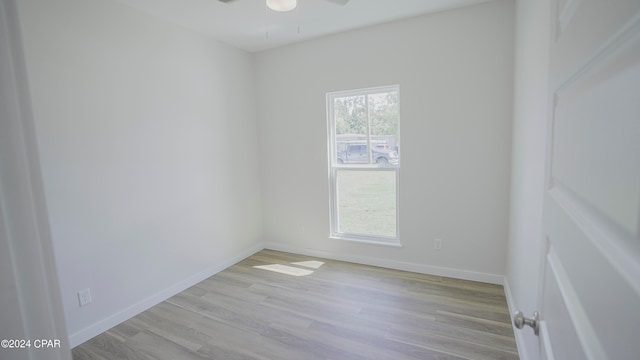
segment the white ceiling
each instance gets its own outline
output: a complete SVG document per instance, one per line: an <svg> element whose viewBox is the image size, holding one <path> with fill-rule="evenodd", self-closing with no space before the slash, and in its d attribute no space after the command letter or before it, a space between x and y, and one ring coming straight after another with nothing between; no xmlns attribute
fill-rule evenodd
<svg viewBox="0 0 640 360"><path fill-rule="evenodd" d="M227 3L223 3L217 0L118 0L124 3L160 18L213 37L223 42L251 52L255 52L330 34L453 8L489 1L490 0L352 0L344 6L325 0L298 0L298 8L290 12L280 13L265 9L265 0L237 0Z"/></svg>

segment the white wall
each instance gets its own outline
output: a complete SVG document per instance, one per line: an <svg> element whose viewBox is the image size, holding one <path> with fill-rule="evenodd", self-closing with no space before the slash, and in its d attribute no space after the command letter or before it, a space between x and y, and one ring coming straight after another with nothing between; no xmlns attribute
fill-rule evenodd
<svg viewBox="0 0 640 360"><path fill-rule="evenodd" d="M542 216L544 185L546 137L548 112L548 64L550 33L550 0L518 0L516 16L517 27L516 36L515 86L513 144L509 241L508 245L507 286L511 310L519 309L529 316L535 311L540 310L538 290L543 242L542 223ZM516 336L522 359L539 359L538 342L532 331L516 331Z"/></svg>
<svg viewBox="0 0 640 360"><path fill-rule="evenodd" d="M509 197L513 69L514 3L502 0L330 36L257 54L255 61L257 79L264 231L268 247L411 270L501 283L505 268ZM329 92L400 83L402 163L400 178L400 236L403 247L397 248L329 239L329 202L327 172L327 143L325 94ZM441 252L433 249L434 238L444 239Z"/></svg>
<svg viewBox="0 0 640 360"><path fill-rule="evenodd" d="M72 347L261 248L261 212L252 59L247 53L150 17L114 1L90 0L65 0L51 1L25 0L19 2L19 9L45 191L66 321ZM93 303L83 308L78 307L77 291L91 287Z"/></svg>

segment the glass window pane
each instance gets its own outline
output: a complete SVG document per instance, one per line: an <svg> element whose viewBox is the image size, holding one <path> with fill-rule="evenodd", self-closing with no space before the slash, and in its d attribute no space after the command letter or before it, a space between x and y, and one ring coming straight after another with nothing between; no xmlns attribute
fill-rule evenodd
<svg viewBox="0 0 640 360"><path fill-rule="evenodd" d="M372 145L372 162L381 165L398 165L399 161L398 153L399 125L399 96L398 92L394 91L368 95L367 101L369 111L371 139Z"/></svg>
<svg viewBox="0 0 640 360"><path fill-rule="evenodd" d="M336 155L335 161L339 164L365 164L369 162L367 151L357 145L366 144L367 134L368 134L365 101L365 95L339 97L334 99L333 108L335 125Z"/></svg>
<svg viewBox="0 0 640 360"><path fill-rule="evenodd" d="M396 171L369 171L347 170L337 170L337 192L338 232L343 233L394 238L396 237Z"/></svg>
<svg viewBox="0 0 640 360"><path fill-rule="evenodd" d="M337 135L344 135L349 134L354 135L358 135L364 138L367 133L367 124L365 106L365 96L362 95L355 96L339 97L334 99L334 106L335 128Z"/></svg>
<svg viewBox="0 0 640 360"><path fill-rule="evenodd" d="M368 96L368 102L371 121L371 135L383 135L397 137L399 113L399 98L397 92L384 92L386 93L372 94Z"/></svg>

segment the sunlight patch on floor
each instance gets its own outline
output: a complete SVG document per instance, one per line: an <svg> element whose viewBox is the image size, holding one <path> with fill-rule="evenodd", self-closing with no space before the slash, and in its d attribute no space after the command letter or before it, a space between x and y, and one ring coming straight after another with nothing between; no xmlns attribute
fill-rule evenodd
<svg viewBox="0 0 640 360"><path fill-rule="evenodd" d="M313 273L313 271L284 265L278 264L270 264L272 265L267 265L253 266L254 268L266 270L293 276L304 276L309 275Z"/></svg>
<svg viewBox="0 0 640 360"><path fill-rule="evenodd" d="M319 269L320 267L324 265L324 262L312 260L310 261L308 261L294 262L290 264L302 266L315 269Z"/></svg>

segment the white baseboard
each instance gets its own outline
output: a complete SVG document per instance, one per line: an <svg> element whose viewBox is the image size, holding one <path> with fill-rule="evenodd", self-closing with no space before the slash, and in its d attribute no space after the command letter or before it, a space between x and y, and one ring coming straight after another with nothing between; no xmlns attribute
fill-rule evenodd
<svg viewBox="0 0 640 360"><path fill-rule="evenodd" d="M75 347L117 325L150 308L221 271L265 248L261 242L246 250L216 265L201 272L191 276L159 292L148 297L143 300L128 307L75 333L69 335L69 344L71 348Z"/></svg>
<svg viewBox="0 0 640 360"><path fill-rule="evenodd" d="M528 360L527 352L525 350L524 340L524 336L523 332L517 329L513 325L513 315L517 308L513 302L513 299L509 285L507 277L505 275L503 285L507 302L513 330L514 332L517 348L520 360Z"/></svg>
<svg viewBox="0 0 640 360"><path fill-rule="evenodd" d="M504 276L495 274L484 273L429 265L419 264L369 257L316 250L301 248L275 243L266 243L264 248L268 249L330 259L350 262L381 267L419 273L481 282L502 285L504 282Z"/></svg>

